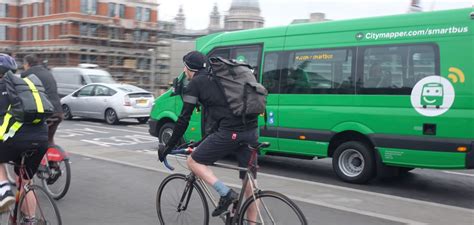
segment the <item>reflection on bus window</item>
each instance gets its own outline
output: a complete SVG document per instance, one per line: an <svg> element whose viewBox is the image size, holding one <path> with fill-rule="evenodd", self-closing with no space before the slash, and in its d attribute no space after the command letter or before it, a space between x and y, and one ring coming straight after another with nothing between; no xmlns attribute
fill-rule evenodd
<svg viewBox="0 0 474 225"><path fill-rule="evenodd" d="M405 45L395 46L391 46L386 46L366 47L364 51L364 61L363 74L358 80L358 87L361 94L409 94L416 83L420 80L427 76L435 75L436 61L434 45Z"/></svg>

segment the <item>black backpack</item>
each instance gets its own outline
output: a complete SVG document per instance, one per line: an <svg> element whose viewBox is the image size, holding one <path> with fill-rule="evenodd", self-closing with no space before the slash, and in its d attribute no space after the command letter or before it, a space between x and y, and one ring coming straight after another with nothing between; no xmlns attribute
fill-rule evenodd
<svg viewBox="0 0 474 225"><path fill-rule="evenodd" d="M209 70L211 74L216 80L226 99L232 112L236 116L241 116L245 121L245 117L251 115L256 115L265 113L266 105L266 97L268 93L264 86L257 82L251 66L250 65L233 60L229 60L219 57L213 57L209 59Z"/></svg>
<svg viewBox="0 0 474 225"><path fill-rule="evenodd" d="M7 73L4 78L9 99L11 103L8 113L16 120L14 121L24 124L37 124L42 122L53 114L54 108L45 93L45 90L42 83L36 75L30 75L24 78L17 76L12 73Z"/></svg>

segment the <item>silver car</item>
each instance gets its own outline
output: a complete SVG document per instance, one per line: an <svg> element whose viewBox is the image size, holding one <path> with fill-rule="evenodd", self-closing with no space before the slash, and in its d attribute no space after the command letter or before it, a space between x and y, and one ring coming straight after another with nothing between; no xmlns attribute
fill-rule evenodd
<svg viewBox="0 0 474 225"><path fill-rule="evenodd" d="M145 123L148 121L154 98L150 92L132 85L124 84L116 84L94 83L85 86L70 94L61 99L61 103L63 108L65 119L71 119L75 116L90 118L103 119L109 124L117 124L120 119L131 118L135 118L141 123Z"/></svg>

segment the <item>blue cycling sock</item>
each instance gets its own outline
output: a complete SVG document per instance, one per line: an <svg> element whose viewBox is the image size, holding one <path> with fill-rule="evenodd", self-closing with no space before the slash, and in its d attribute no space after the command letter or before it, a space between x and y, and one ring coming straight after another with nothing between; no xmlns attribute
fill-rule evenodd
<svg viewBox="0 0 474 225"><path fill-rule="evenodd" d="M218 192L220 196L226 196L230 190L231 189L224 184L224 183L219 180L217 181L213 184L213 188Z"/></svg>

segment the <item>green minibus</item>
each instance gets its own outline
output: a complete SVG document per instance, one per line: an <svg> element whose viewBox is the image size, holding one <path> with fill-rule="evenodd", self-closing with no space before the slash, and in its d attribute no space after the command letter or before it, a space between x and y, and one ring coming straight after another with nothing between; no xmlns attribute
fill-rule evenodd
<svg viewBox="0 0 474 225"><path fill-rule="evenodd" d="M341 180L353 183L365 183L376 176L405 173L414 168L449 169L474 169L474 69L473 46L474 14L472 8L461 9L339 21L301 24L213 34L197 39L195 48L210 57L218 56L247 62L255 68L255 75L268 91L266 116L261 116L259 123L260 141L271 142L271 147L263 150L262 154L310 159L331 157L334 171ZM150 118L150 134L165 142L170 136L182 106L181 94L187 82L181 74L174 82L173 88L156 99ZM195 110L183 141L200 141L204 129L201 125L201 110Z"/></svg>

